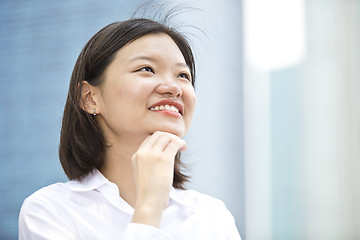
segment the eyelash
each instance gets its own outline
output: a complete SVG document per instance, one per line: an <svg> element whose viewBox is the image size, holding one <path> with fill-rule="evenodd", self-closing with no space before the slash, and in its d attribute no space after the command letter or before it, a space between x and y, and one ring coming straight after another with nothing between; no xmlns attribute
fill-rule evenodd
<svg viewBox="0 0 360 240"><path fill-rule="evenodd" d="M184 78L190 81L190 77L188 73L180 73L178 76L178 77L183 78ZM181 75L185 75L186 76L181 76Z"/></svg>
<svg viewBox="0 0 360 240"><path fill-rule="evenodd" d="M155 73L155 72L152 67L146 66L144 67L143 67L137 70L137 71L146 72L150 72ZM190 75L188 73L182 72L184 73L180 73L178 76L178 77L188 79L186 80L191 81L190 79Z"/></svg>
<svg viewBox="0 0 360 240"><path fill-rule="evenodd" d="M155 73L155 72L151 67L147 66L145 67L143 67L138 70L138 71L149 72ZM148 71L149 70L151 71Z"/></svg>

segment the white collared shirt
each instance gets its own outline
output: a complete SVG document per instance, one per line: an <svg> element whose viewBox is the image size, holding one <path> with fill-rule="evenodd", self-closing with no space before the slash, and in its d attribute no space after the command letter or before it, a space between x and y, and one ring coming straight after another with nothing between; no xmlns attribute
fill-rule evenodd
<svg viewBox="0 0 360 240"><path fill-rule="evenodd" d="M182 190L172 189L168 206L164 211L160 229L144 224L131 223L134 209L120 197L118 187L103 176L99 171L95 170L82 181L70 181L66 183L59 183L40 189L25 200L20 211L19 222L19 240L34 239L38 240L53 239L83 239L90 240L94 239L109 240L117 239L128 240L189 240L193 239L216 240L240 240L240 236L236 228L234 219L221 201L193 190Z"/></svg>

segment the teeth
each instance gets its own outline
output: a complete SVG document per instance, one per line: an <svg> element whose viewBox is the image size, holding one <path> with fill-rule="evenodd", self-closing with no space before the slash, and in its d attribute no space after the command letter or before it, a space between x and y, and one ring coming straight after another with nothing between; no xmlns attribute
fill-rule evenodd
<svg viewBox="0 0 360 240"><path fill-rule="evenodd" d="M177 107L168 105L159 105L161 106L156 106L149 109L152 111L163 110L167 110L179 113L179 109Z"/></svg>
<svg viewBox="0 0 360 240"><path fill-rule="evenodd" d="M175 112L179 112L179 111L175 106L171 106L170 109L170 110Z"/></svg>

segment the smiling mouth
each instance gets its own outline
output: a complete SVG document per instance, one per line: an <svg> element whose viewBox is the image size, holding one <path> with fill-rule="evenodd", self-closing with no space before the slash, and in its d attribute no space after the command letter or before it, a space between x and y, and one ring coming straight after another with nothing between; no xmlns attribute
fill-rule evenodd
<svg viewBox="0 0 360 240"><path fill-rule="evenodd" d="M175 112L181 114L178 108L172 105L165 104L167 105L161 105L149 108L150 111L159 111L163 110Z"/></svg>

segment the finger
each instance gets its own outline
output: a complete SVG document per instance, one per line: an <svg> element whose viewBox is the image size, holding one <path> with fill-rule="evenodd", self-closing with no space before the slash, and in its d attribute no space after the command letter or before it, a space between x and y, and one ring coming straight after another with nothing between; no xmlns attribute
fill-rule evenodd
<svg viewBox="0 0 360 240"><path fill-rule="evenodd" d="M164 153L175 156L175 154L179 151L184 148L186 149L186 142L182 139L173 139L167 146L164 150Z"/></svg>
<svg viewBox="0 0 360 240"><path fill-rule="evenodd" d="M149 135L149 137L148 135L140 145L139 148L143 147L143 146L147 145L150 139L151 135Z"/></svg>
<svg viewBox="0 0 360 240"><path fill-rule="evenodd" d="M155 132L151 135L148 137L146 143L142 146L148 146L146 147L152 148L157 143L158 139L162 137L165 133L163 132L157 131Z"/></svg>
<svg viewBox="0 0 360 240"><path fill-rule="evenodd" d="M166 133L163 133L162 135L157 138L156 143L155 141L153 147L152 145L152 150L154 151L158 151L163 152L172 141L180 141L181 139L174 135Z"/></svg>
<svg viewBox="0 0 360 240"><path fill-rule="evenodd" d="M174 141L178 143L182 146L178 151L185 151L187 147L185 141L176 135L170 133L164 132L161 133L161 135L154 144L153 148L152 149L154 150L163 151L167 148L170 143L170 142Z"/></svg>
<svg viewBox="0 0 360 240"><path fill-rule="evenodd" d="M163 151L170 142L171 141L174 139L175 140L180 140L182 139L173 134L166 132L156 131L155 133L151 135L148 139L141 147L152 149L152 150Z"/></svg>
<svg viewBox="0 0 360 240"><path fill-rule="evenodd" d="M185 146L184 146L178 150L178 151L182 152L187 150L187 145L185 142Z"/></svg>
<svg viewBox="0 0 360 240"><path fill-rule="evenodd" d="M139 148L143 148L148 147L146 148L151 148L157 140L158 137L160 137L160 132L154 132L153 134L146 137L144 141L140 144Z"/></svg>
<svg viewBox="0 0 360 240"><path fill-rule="evenodd" d="M132 159L134 164L135 164L137 159L138 159L138 156L142 156L143 158L149 154L150 152L154 150L153 146L157 144L156 143L161 136L162 135L161 132L156 132L151 135L148 136L140 145L137 151L133 154ZM162 153L162 149L157 151L161 151Z"/></svg>

